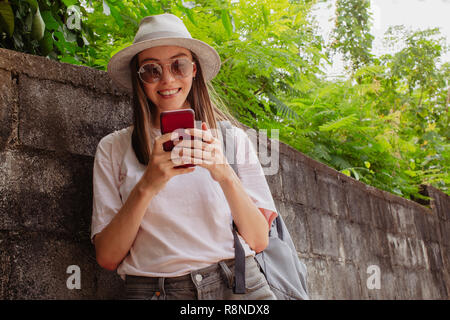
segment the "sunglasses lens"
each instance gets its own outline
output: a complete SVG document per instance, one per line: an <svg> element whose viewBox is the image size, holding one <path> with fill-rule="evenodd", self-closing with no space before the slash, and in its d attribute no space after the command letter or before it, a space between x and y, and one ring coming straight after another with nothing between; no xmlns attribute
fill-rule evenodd
<svg viewBox="0 0 450 320"><path fill-rule="evenodd" d="M141 79L145 82L149 83L153 83L159 81L162 77L163 70L162 66L156 63L149 63L142 66L138 72ZM189 76L193 70L193 66L191 61L182 57L181 59L177 59L170 64L170 68L172 75L176 78L183 78Z"/></svg>
<svg viewBox="0 0 450 320"><path fill-rule="evenodd" d="M171 65L171 71L174 76L179 77L185 77L189 75L192 70L192 64L189 60L185 59L176 59Z"/></svg>
<svg viewBox="0 0 450 320"><path fill-rule="evenodd" d="M162 69L160 65L152 63L148 64L146 64L141 67L140 75L142 80L146 82L154 82L159 81L162 75Z"/></svg>

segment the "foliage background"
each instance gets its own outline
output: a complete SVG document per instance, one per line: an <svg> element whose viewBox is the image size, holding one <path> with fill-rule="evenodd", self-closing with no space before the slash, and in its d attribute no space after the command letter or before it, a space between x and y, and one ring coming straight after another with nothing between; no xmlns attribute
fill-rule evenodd
<svg viewBox="0 0 450 320"><path fill-rule="evenodd" d="M336 0L336 17L333 41L327 45L317 31L317 24L311 16L311 10L316 1L300 0L261 1L201 0L194 1L168 0L163 1L109 0L96 1L76 0L51 1L47 0L0 0L0 47L43 56L63 62L87 66L106 71L106 65L114 53L131 44L141 17L167 12L177 15L184 21L192 36L210 44L219 52L222 62L221 71L213 81L215 88L234 116L241 122L256 129L273 129L279 129L279 140L290 145L305 154L365 183L406 198L418 201L429 198L420 193L420 184L430 184L449 194L449 164L450 160L448 107L450 100L450 64L441 62L441 57L449 48L438 29L420 30L409 30L401 26L392 27L386 34L386 41L404 44L403 49L391 55L375 56L371 53L373 37L370 33L371 18L369 0ZM329 62L333 52L341 52L346 58L348 79L327 80L320 68Z"/></svg>

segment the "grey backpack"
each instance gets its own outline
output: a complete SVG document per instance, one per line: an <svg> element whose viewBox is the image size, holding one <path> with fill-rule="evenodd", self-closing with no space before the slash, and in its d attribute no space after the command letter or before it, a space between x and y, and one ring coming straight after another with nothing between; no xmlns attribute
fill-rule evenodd
<svg viewBox="0 0 450 320"><path fill-rule="evenodd" d="M256 260L268 283L275 296L280 300L308 300L309 298L307 291L307 270L305 264L299 260L294 244L283 220L279 214L272 224L269 233L269 243L265 250L256 255ZM237 235L237 230L233 221L233 231L235 250L235 275L233 292L237 294L245 294L245 253ZM232 129L232 124L228 121L220 121L219 124L221 131L224 154L226 154L226 128ZM233 169L237 173L236 163L235 159L227 159ZM236 151L231 154L235 155ZM233 144L232 148L236 147Z"/></svg>

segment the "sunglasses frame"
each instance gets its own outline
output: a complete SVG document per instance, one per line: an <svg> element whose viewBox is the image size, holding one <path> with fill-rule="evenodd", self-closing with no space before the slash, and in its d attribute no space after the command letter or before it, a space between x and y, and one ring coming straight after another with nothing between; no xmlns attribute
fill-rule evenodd
<svg viewBox="0 0 450 320"><path fill-rule="evenodd" d="M159 82L162 78L163 73L164 75L164 66L169 65L170 65L169 71L172 75L174 78L179 79L185 78L189 76L190 75L182 76L176 75L172 73L171 67L173 63L178 60L186 60L190 62L192 66L196 63L187 58L175 58L177 59L173 59L171 63L167 63L163 64L154 62L149 62L144 64L140 66L139 70L137 72L139 77L142 82L149 84L153 84ZM161 77L157 80L153 82L148 82L144 80L141 76L142 70L144 66L148 65L151 64L156 64L160 66L162 71ZM193 71L193 67L191 73L191 75Z"/></svg>

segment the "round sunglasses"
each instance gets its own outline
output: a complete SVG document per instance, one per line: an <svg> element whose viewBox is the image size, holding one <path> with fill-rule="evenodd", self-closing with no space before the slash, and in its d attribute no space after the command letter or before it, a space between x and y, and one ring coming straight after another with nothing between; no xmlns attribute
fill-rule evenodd
<svg viewBox="0 0 450 320"><path fill-rule="evenodd" d="M139 69L138 74L140 79L144 82L150 84L160 81L162 77L163 73L163 65L170 65L170 71L174 77L178 79L187 77L192 74L193 70L193 66L195 63L186 58L177 58L170 63L164 64L155 63L153 62L142 65Z"/></svg>

